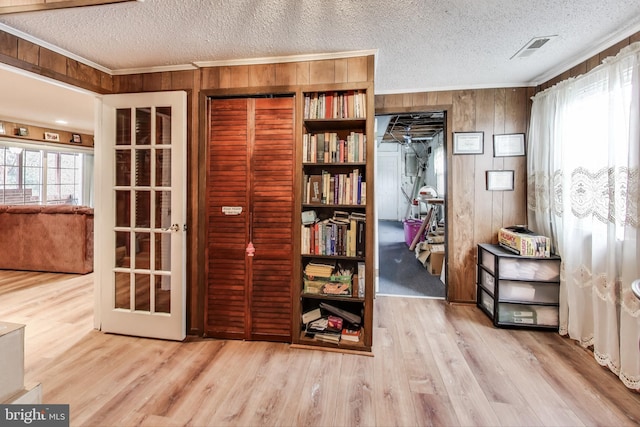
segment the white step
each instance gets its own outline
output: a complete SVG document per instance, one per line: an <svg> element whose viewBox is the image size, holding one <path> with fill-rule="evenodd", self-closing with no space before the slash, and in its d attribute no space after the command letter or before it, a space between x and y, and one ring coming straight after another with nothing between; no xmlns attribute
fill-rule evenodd
<svg viewBox="0 0 640 427"><path fill-rule="evenodd" d="M18 404L25 405L42 404L42 388L40 383L30 386L21 390L17 393L11 396L5 401L0 403L7 404Z"/></svg>
<svg viewBox="0 0 640 427"><path fill-rule="evenodd" d="M0 322L0 360L4 362L0 364L0 402L4 402L8 398L24 390L24 329L25 325L5 322Z"/></svg>

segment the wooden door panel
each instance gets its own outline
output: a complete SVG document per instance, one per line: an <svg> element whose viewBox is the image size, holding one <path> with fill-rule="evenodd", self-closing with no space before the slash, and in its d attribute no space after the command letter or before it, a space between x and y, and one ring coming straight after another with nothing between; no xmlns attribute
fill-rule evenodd
<svg viewBox="0 0 640 427"><path fill-rule="evenodd" d="M256 251L252 268L252 284L251 325L253 338L267 338L273 340L291 341L291 302L293 251L293 217L294 125L294 98L256 99L255 128L255 136L252 159L252 177L253 241Z"/></svg>
<svg viewBox="0 0 640 427"><path fill-rule="evenodd" d="M222 338L243 338L245 333L246 303L246 273L245 250L248 237L247 188L247 106L244 100L212 100L210 107L210 121L207 200L208 224L207 242L208 258L207 297L205 303L206 322L205 335ZM240 207L243 212L238 215L226 215L223 211L223 207Z"/></svg>
<svg viewBox="0 0 640 427"><path fill-rule="evenodd" d="M282 98L211 100L207 201L208 205L208 277L206 307L206 335L218 337L291 341L291 300L293 257L294 99ZM222 211L223 206L241 206L241 215L225 216ZM247 257L245 250L250 239L256 250L254 257Z"/></svg>

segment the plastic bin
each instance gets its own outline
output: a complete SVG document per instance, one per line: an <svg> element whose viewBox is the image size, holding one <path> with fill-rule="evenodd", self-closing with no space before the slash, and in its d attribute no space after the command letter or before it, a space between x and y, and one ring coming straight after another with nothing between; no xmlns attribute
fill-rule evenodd
<svg viewBox="0 0 640 427"><path fill-rule="evenodd" d="M416 219L410 219L412 218L403 220L404 229L405 243L410 247L412 243L420 228L422 224L422 220ZM425 237L424 232L420 237L419 241L424 241Z"/></svg>

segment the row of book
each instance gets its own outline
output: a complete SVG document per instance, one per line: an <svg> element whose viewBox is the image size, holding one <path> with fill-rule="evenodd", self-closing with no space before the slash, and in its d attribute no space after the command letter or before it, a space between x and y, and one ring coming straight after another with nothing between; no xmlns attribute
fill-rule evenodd
<svg viewBox="0 0 640 427"><path fill-rule="evenodd" d="M308 163L335 163L366 162L366 136L361 132L350 132L345 139L341 139L337 133L333 132L327 132L325 133L306 133L303 137L303 162Z"/></svg>
<svg viewBox="0 0 640 427"><path fill-rule="evenodd" d="M309 93L305 94L304 103L304 119L333 119L356 118L366 118L366 95L365 91L351 90L340 92L336 91L332 92Z"/></svg>
<svg viewBox="0 0 640 427"><path fill-rule="evenodd" d="M306 204L354 205L366 205L366 182L364 181L359 169L355 169L349 173L331 173L327 171L322 171L321 174L305 175L303 179L304 190L303 199Z"/></svg>
<svg viewBox="0 0 640 427"><path fill-rule="evenodd" d="M361 316L355 314L326 303L320 303L320 307L313 309L302 314L303 327L307 338L312 338L319 341L333 343L337 344L341 341L357 343L361 340L363 332L361 325Z"/></svg>
<svg viewBox="0 0 640 427"><path fill-rule="evenodd" d="M334 214L334 218L319 220L311 224L303 224L301 232L301 248L302 254L359 257L364 257L365 253L366 238L365 217L363 213L356 212L349 214L347 218L341 217L342 212L336 211Z"/></svg>

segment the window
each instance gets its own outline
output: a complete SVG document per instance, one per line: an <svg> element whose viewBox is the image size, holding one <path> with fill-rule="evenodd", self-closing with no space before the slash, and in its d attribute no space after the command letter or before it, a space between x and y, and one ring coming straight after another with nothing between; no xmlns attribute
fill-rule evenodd
<svg viewBox="0 0 640 427"><path fill-rule="evenodd" d="M0 141L0 204L57 204L92 205L92 183L91 178L93 166L93 153L54 147L23 146Z"/></svg>

